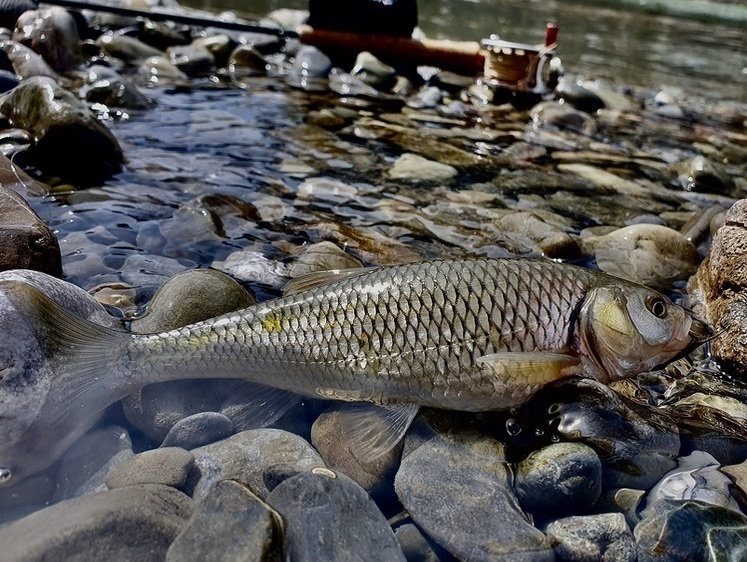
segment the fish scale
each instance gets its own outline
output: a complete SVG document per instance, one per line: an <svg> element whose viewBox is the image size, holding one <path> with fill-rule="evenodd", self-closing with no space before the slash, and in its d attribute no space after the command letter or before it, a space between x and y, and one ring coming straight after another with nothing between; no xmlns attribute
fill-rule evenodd
<svg viewBox="0 0 747 562"><path fill-rule="evenodd" d="M484 368L476 363L479 357L503 351L568 350L573 335L572 316L589 288L599 282L597 275L580 268L558 268L555 264L540 261L475 259L455 261L446 260L379 268L341 281L263 303L226 316L154 336L133 336L128 353L132 363L122 367L124 373L136 367L143 371L157 371L169 379L169 371L182 377L200 376L197 371L205 369L310 396L321 395L323 391L335 391L340 398L360 397L389 403L418 399L423 404L445 407L464 407L463 396L472 394L469 386L477 381L484 386ZM500 402L506 387L493 382L493 399ZM157 337L161 344L154 349L149 343ZM242 339L243 345L234 345L234 339ZM426 389L425 399L419 394Z"/></svg>

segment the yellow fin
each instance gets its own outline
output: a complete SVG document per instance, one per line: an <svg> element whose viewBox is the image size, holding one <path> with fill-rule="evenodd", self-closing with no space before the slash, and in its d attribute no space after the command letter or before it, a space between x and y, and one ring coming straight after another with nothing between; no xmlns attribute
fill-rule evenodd
<svg viewBox="0 0 747 562"><path fill-rule="evenodd" d="M575 374L580 363L580 359L563 353L543 352L503 352L478 357L477 362L489 366L496 375L504 380L509 380L515 383L523 383L530 386L543 385L556 380Z"/></svg>

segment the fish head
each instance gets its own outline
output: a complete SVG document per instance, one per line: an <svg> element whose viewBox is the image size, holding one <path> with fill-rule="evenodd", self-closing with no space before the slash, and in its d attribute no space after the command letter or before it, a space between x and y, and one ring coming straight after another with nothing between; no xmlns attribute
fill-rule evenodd
<svg viewBox="0 0 747 562"><path fill-rule="evenodd" d="M663 294L643 286L632 284L622 284L597 287L590 291L580 312L580 336L585 350L602 373L601 379L605 382L617 380L651 370L684 352L703 340L706 330L705 325L692 317L688 311L673 302Z"/></svg>

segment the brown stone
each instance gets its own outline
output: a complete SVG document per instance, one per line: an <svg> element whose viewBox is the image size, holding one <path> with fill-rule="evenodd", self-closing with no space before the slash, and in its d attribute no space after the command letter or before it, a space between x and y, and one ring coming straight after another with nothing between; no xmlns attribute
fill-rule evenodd
<svg viewBox="0 0 747 562"><path fill-rule="evenodd" d="M60 248L56 237L37 214L33 211L23 197L6 186L4 171L0 169L0 270L21 269L32 269L60 277L62 273Z"/></svg>
<svg viewBox="0 0 747 562"><path fill-rule="evenodd" d="M716 233L708 254L690 283L690 292L699 302L695 311L703 317L717 330L725 330L712 341L712 350L715 360L727 370L740 375L747 375L747 198L736 202L726 214L724 224Z"/></svg>

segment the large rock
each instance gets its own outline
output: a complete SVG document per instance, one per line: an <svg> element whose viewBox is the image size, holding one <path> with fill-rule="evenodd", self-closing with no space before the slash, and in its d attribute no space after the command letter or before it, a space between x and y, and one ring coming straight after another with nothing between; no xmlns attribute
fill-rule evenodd
<svg viewBox="0 0 747 562"><path fill-rule="evenodd" d="M545 535L535 528L521 510L510 486L510 476L500 445L494 441L476 436L463 436L459 441L437 437L420 446L404 458L395 480L395 488L400 500L415 522L423 531L457 558L478 561L510 561L537 562L554 560L553 550Z"/></svg>
<svg viewBox="0 0 747 562"><path fill-rule="evenodd" d="M40 196L48 194L51 188L47 185L32 178L26 172L4 155L0 153L0 185L6 188L15 191L26 199L29 195Z"/></svg>
<svg viewBox="0 0 747 562"><path fill-rule="evenodd" d="M282 482L268 495L267 502L284 517L289 560L300 562L330 561L404 562L405 558L386 519L363 489L345 475L325 469L316 469L296 475Z"/></svg>
<svg viewBox="0 0 747 562"><path fill-rule="evenodd" d="M47 77L38 76L30 78L0 98L0 110L10 121L12 125L28 130L36 141L33 152L39 166L50 173L59 175L71 181L88 183L117 172L124 158L118 142L109 130L97 120L91 111L74 95L57 84L54 80Z"/></svg>
<svg viewBox="0 0 747 562"><path fill-rule="evenodd" d="M164 560L167 549L192 514L193 503L188 496L171 487L155 485L129 487L95 494L63 502L39 511L0 529L0 543L2 547L2 560L9 562L35 562L43 560L64 560L68 562L87 562L91 560L136 560L143 562Z"/></svg>
<svg viewBox="0 0 747 562"><path fill-rule="evenodd" d="M215 484L204 499L198 503L192 517L168 550L166 562L203 562L211 560L226 562L277 562L281 561L282 537L282 521L278 514L243 485L233 480L222 480Z"/></svg>
<svg viewBox="0 0 747 562"><path fill-rule="evenodd" d="M705 319L718 330L724 328L724 332L712 340L711 347L714 358L725 370L747 377L747 199L742 199L734 204L726 214L724 224L716 233L708 254L690 283L689 291L699 303L695 307L696 313Z"/></svg>
<svg viewBox="0 0 747 562"><path fill-rule="evenodd" d="M56 237L41 219L18 193L0 184L0 270L19 269L28 269L40 271L61 278L62 272L60 248ZM0 183L3 175L0 171Z"/></svg>
<svg viewBox="0 0 747 562"><path fill-rule="evenodd" d="M80 60L80 46L81 42L76 23L72 15L66 9L56 6L52 6L34 10L27 11L18 18L13 35L14 40L29 47L41 55L52 68L61 72L72 69Z"/></svg>
<svg viewBox="0 0 747 562"><path fill-rule="evenodd" d="M60 78L47 62L37 53L31 49L15 41L7 40L0 42L0 51L4 52L12 65L14 72L19 76L25 79L35 76L47 76L56 80Z"/></svg>

